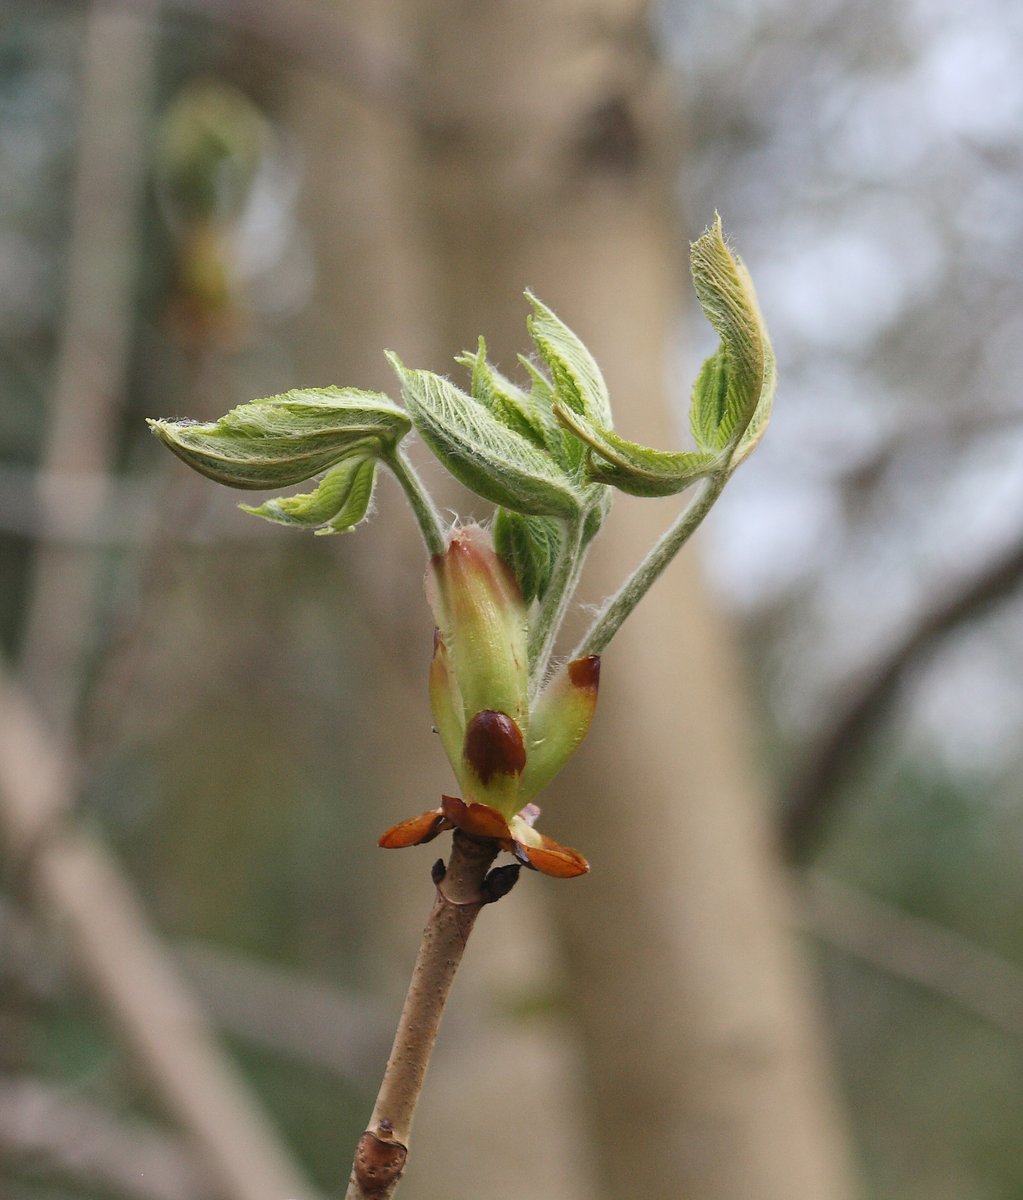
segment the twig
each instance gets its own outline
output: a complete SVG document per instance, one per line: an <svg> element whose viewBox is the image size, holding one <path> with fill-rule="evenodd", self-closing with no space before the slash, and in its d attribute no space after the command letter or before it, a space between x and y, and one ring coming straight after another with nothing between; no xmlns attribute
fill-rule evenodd
<svg viewBox="0 0 1023 1200"><path fill-rule="evenodd" d="M792 859L804 862L811 856L827 820L834 814L839 786L861 748L864 740L885 712L907 672L934 650L941 640L968 619L1010 594L1023 578L1023 539L1002 553L959 588L923 614L914 625L865 676L859 690L852 695L819 738L783 793L781 832L783 846Z"/></svg>
<svg viewBox="0 0 1023 1200"><path fill-rule="evenodd" d="M368 1128L359 1141L345 1200L388 1200L394 1194L406 1161L413 1117L450 989L480 908L509 889L487 887L493 877L487 874L499 848L493 842L475 841L456 831L451 855L446 870L439 860L434 869L436 896L425 930L393 1045ZM517 875L517 867L508 867L495 872L508 887Z"/></svg>
<svg viewBox="0 0 1023 1200"><path fill-rule="evenodd" d="M1015 1038L1023 1037L1023 970L955 932L906 912L815 870L805 873L801 914L806 928L829 944L893 976L916 983Z"/></svg>
<svg viewBox="0 0 1023 1200"><path fill-rule="evenodd" d="M235 1200L295 1200L312 1195L267 1122L261 1117L219 1049L206 1020L150 932L143 911L128 881L103 846L67 819L75 776L68 757L59 753L21 691L0 674L0 831L18 877L57 913L72 953L171 1116L179 1122L201 1153L220 1193Z"/></svg>
<svg viewBox="0 0 1023 1200"><path fill-rule="evenodd" d="M655 581L672 562L681 548L698 528L720 494L729 476L722 472L702 482L696 493L635 569L615 598L599 615L593 625L573 652L571 658L601 653L624 622Z"/></svg>

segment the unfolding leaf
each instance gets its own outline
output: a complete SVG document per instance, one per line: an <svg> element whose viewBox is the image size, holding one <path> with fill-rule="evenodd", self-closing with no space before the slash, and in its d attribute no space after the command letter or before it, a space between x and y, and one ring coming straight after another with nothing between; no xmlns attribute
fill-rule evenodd
<svg viewBox="0 0 1023 1200"><path fill-rule="evenodd" d="M565 471L574 478L581 477L585 453L585 448L578 439L568 434L555 418L553 411L555 392L551 382L535 362L520 354L519 361L526 371L530 380L530 398L541 419L546 449Z"/></svg>
<svg viewBox="0 0 1023 1200"><path fill-rule="evenodd" d="M527 604L535 598L542 598L546 591L562 542L562 524L555 518L522 515L499 507L495 516L492 531L495 548L510 566L522 591L523 598Z"/></svg>
<svg viewBox="0 0 1023 1200"><path fill-rule="evenodd" d="M588 498L588 505L583 524L582 546L586 547L598 531L611 509L613 493L609 487L598 484L590 486L587 490Z"/></svg>
<svg viewBox="0 0 1023 1200"><path fill-rule="evenodd" d="M534 311L528 322L530 333L540 354L551 374L557 399L574 411L605 427L610 427L613 423L607 387L597 364L581 340L545 305L532 294L526 293Z"/></svg>
<svg viewBox="0 0 1023 1200"><path fill-rule="evenodd" d="M427 371L406 369L393 354L390 359L401 380L404 398L416 428L435 455L458 480L484 498L512 510L531 515L573 515L581 509L582 499L572 479L545 450L504 424L487 409L440 376Z"/></svg>
<svg viewBox="0 0 1023 1200"><path fill-rule="evenodd" d="M303 482L348 457L365 457L368 451L381 452L397 443L412 427L408 414L383 395L352 388L298 389L238 406L214 423L203 423L186 420L149 420L153 432L184 462L203 475L230 486L254 490L275 488Z"/></svg>
<svg viewBox="0 0 1023 1200"><path fill-rule="evenodd" d="M545 448L544 424L532 397L509 380L487 360L485 340L480 336L477 352L473 354L466 353L457 357L456 361L471 369L471 395L491 411L498 420L541 448Z"/></svg>
<svg viewBox="0 0 1023 1200"><path fill-rule="evenodd" d="M725 242L720 217L691 247L691 266L694 285L704 313L721 338L719 349L706 361L693 388L690 415L692 431L701 451L736 450L748 429L755 424L757 432L738 457L732 457L733 466L753 449L767 422L775 388L775 370L773 353L751 279L742 261L731 253Z"/></svg>
<svg viewBox="0 0 1023 1200"><path fill-rule="evenodd" d="M447 667L459 694L465 721L484 710L504 712L524 730L528 727L527 612L509 565L494 550L488 533L479 526L466 526L452 534L447 551L432 557L426 577L427 598L448 654ZM460 773L461 744L452 766ZM434 719L447 720L446 714L437 714ZM453 702L440 697L445 705Z"/></svg>
<svg viewBox="0 0 1023 1200"><path fill-rule="evenodd" d="M655 497L676 494L720 467L722 460L721 454L701 452L667 452L648 448L622 438L611 430L601 429L560 403L555 403L555 413L559 420L593 451L588 473L592 479L636 496Z"/></svg>
<svg viewBox="0 0 1023 1200"><path fill-rule="evenodd" d="M776 362L773 349L769 341L765 341L765 364L764 383L759 400L749 423L743 433L731 457L730 465L733 470L752 453L763 436L771 416L776 388Z"/></svg>
<svg viewBox="0 0 1023 1200"><path fill-rule="evenodd" d="M367 516L372 497L377 466L376 458L347 459L328 471L312 493L270 499L258 507L240 506L246 512L280 524L316 528L317 535L349 532Z"/></svg>

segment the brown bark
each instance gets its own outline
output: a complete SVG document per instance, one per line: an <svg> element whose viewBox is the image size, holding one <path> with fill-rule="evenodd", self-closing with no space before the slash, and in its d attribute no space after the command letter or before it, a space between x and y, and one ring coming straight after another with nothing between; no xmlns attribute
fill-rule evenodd
<svg viewBox="0 0 1023 1200"><path fill-rule="evenodd" d="M450 991L476 919L487 901L485 877L498 851L496 844L477 842L456 834L446 872L440 862L434 870L436 898L421 939L420 948L385 1072L369 1124L358 1146L345 1200L386 1200L393 1195L405 1166L413 1119Z"/></svg>

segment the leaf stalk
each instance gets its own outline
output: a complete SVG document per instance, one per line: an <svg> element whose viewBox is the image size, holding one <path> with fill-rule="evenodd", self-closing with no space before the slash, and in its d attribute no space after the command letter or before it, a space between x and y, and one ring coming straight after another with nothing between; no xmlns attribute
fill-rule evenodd
<svg viewBox="0 0 1023 1200"><path fill-rule="evenodd" d="M543 685L549 665L555 640L576 588L584 557L583 550L584 514L565 522L565 533L551 579L530 634L529 655L531 666L531 692L535 695Z"/></svg>
<svg viewBox="0 0 1023 1200"><path fill-rule="evenodd" d="M408 499L430 557L444 553L446 542L443 525L435 505L412 464L397 445L393 451L384 456L384 460L396 477Z"/></svg>
<svg viewBox="0 0 1023 1200"><path fill-rule="evenodd" d="M707 479L693 498L606 605L591 628L571 655L573 659L587 655L602 653L623 623L632 612L649 589L700 525L721 493L729 476L729 471L720 471Z"/></svg>

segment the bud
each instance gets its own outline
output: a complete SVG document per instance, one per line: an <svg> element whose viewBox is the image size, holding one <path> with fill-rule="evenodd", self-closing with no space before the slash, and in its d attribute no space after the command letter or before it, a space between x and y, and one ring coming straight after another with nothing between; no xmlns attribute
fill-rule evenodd
<svg viewBox="0 0 1023 1200"><path fill-rule="evenodd" d="M509 819L520 809L520 778L526 763L526 750L522 734L517 724L503 712L484 710L473 716L466 727L462 761L464 786L467 793L492 806Z"/></svg>
<svg viewBox="0 0 1023 1200"><path fill-rule="evenodd" d="M600 658L595 654L571 661L556 674L541 695L530 718L526 768L522 778L520 790L520 806L537 794L555 778L578 747L588 731L596 708L600 670Z"/></svg>
<svg viewBox="0 0 1023 1200"><path fill-rule="evenodd" d="M505 713L524 731L528 715L528 619L521 592L508 566L493 550L488 534L478 526L468 526L453 535L446 553L433 557L427 576L427 594L449 662L450 680L458 689L466 722L477 713L486 710Z"/></svg>
<svg viewBox="0 0 1023 1200"><path fill-rule="evenodd" d="M529 712L528 617L521 591L507 563L495 553L487 532L475 525L455 532L446 551L432 559L427 576L427 595L437 623L430 673L430 695L435 726L465 798L443 797L441 807L391 827L379 841L387 849L422 844L448 828L457 828L474 837L492 840L514 853L522 864L553 876L570 877L589 870L581 854L557 843L532 828L540 809L527 801L556 775L587 733L596 703L600 659L593 655L570 662L546 688L532 717Z"/></svg>

